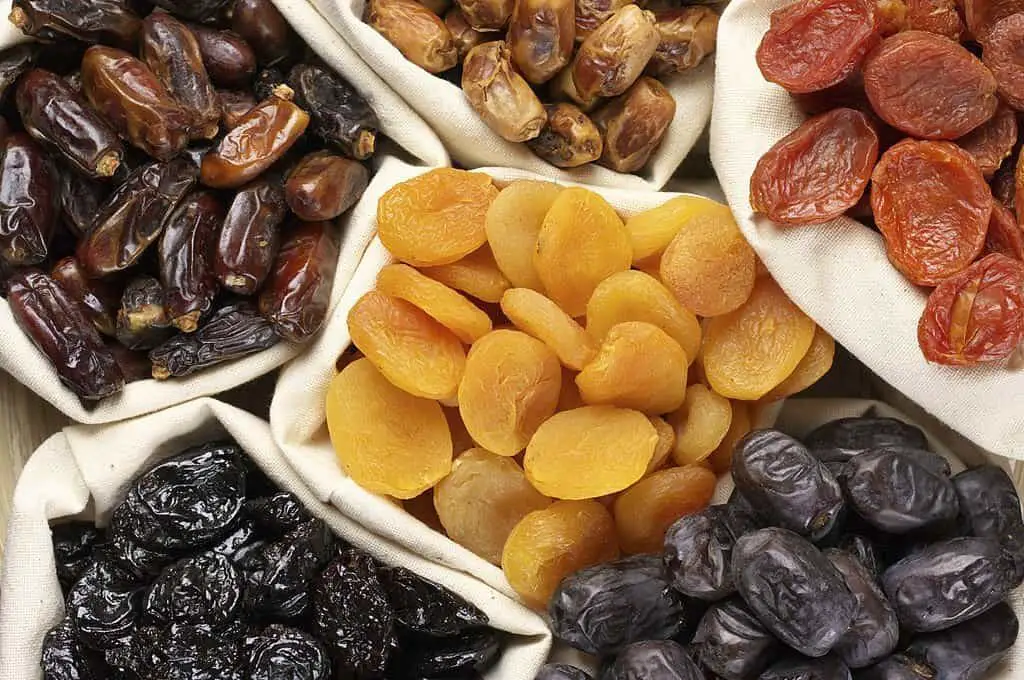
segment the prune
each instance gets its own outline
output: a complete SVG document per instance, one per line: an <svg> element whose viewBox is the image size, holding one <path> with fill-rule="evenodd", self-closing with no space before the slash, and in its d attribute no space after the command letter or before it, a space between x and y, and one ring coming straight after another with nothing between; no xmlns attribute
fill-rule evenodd
<svg viewBox="0 0 1024 680"><path fill-rule="evenodd" d="M805 539L785 529L767 528L745 535L737 540L732 556L732 574L738 592L763 625L785 643L802 654L816 657L825 655L839 640L849 627L857 610L857 601L838 572L821 552Z"/></svg>
<svg viewBox="0 0 1024 680"><path fill-rule="evenodd" d="M211 552L220 554L226 557L234 563L239 562L258 541L260 534L253 521L242 521L236 525L234 531L224 537L217 543L210 547Z"/></svg>
<svg viewBox="0 0 1024 680"><path fill-rule="evenodd" d="M643 75L624 93L595 112L592 117L604 140L600 163L616 171L625 173L638 171L644 167L651 156L660 145L676 113L675 101L668 89L658 81Z"/></svg>
<svg viewBox="0 0 1024 680"><path fill-rule="evenodd" d="M81 266L74 257L65 257L54 265L51 275L69 297L81 306L82 310L99 332L109 336L114 336L116 331L116 315L121 295L119 289L110 282L106 281L86 278Z"/></svg>
<svg viewBox="0 0 1024 680"><path fill-rule="evenodd" d="M844 462L856 455L871 449L894 446L917 449L926 451L930 448L925 434L918 428L893 418L862 416L832 420L811 431L803 440L813 455L823 462Z"/></svg>
<svg viewBox="0 0 1024 680"><path fill-rule="evenodd" d="M271 0L235 0L232 5L231 16L231 29L252 45L258 56L261 63L272 65L288 57L296 47L297 37L290 25Z"/></svg>
<svg viewBox="0 0 1024 680"><path fill-rule="evenodd" d="M290 70L288 82L294 88L297 103L311 115L311 132L327 143L336 147L349 157L359 160L367 159L374 154L379 121L368 103L348 82L329 70L312 64L299 64Z"/></svg>
<svg viewBox="0 0 1024 680"><path fill-rule="evenodd" d="M436 14L415 0L371 0L367 5L366 22L389 41L411 62L430 73L439 74L458 64L458 53L450 31Z"/></svg>
<svg viewBox="0 0 1024 680"><path fill-rule="evenodd" d="M688 70L696 67L715 51L718 25L718 15L710 7L692 7L672 8L655 11L656 23L660 38L658 46L647 67L647 71L650 75L661 77Z"/></svg>
<svg viewBox="0 0 1024 680"><path fill-rule="evenodd" d="M1024 319L1020 311L1024 306L1024 263L994 252L972 264L962 271L940 282L928 299L918 327L918 340L923 354L929 361L950 365L967 365L1003 359L1009 356L1024 338Z"/></svg>
<svg viewBox="0 0 1024 680"><path fill-rule="evenodd" d="M252 79L256 72L256 58L252 49L246 41L239 36L229 31L218 31L204 26L189 26L197 41L204 65L210 78L216 86L232 89L246 89L250 87Z"/></svg>
<svg viewBox="0 0 1024 680"><path fill-rule="evenodd" d="M3 155L0 161L0 257L13 267L37 264L46 259L57 221L59 194L56 171L46 154L26 133L17 133L7 136L3 143Z"/></svg>
<svg viewBox="0 0 1024 680"><path fill-rule="evenodd" d="M555 183L531 180L518 180L501 190L493 200L485 214L485 235L500 270L515 287L529 288L543 293L544 288L534 265L533 258L539 232L548 211L564 187Z"/></svg>
<svg viewBox="0 0 1024 680"><path fill-rule="evenodd" d="M948 628L981 614L997 604L1019 581L1013 562L994 539L962 537L934 543L906 557L887 569L882 578L883 588L897 614L902 628L914 632L928 632Z"/></svg>
<svg viewBox="0 0 1024 680"><path fill-rule="evenodd" d="M1011 156L1018 137L1018 129L1015 112L1007 106L1001 105L992 118L964 137L957 140L957 144L973 157L986 178L991 179L1005 160Z"/></svg>
<svg viewBox="0 0 1024 680"><path fill-rule="evenodd" d="M859 680L933 680L936 675L936 670L929 665L915 660L903 654L895 654L871 666L857 671L855 677Z"/></svg>
<svg viewBox="0 0 1024 680"><path fill-rule="evenodd" d="M110 193L110 189L107 184L86 177L65 167L60 173L60 206L63 223L74 236L83 237L88 231Z"/></svg>
<svg viewBox="0 0 1024 680"><path fill-rule="evenodd" d="M237 192L225 219L214 254L214 267L218 280L223 287L238 294L249 295L259 290L271 270L279 248L280 228L288 212L284 191L280 184L271 180L262 179L243 188Z"/></svg>
<svg viewBox="0 0 1024 680"><path fill-rule="evenodd" d="M8 300L15 322L49 360L63 384L85 400L98 400L120 391L124 383L124 378L112 355L104 345L98 332L82 310L54 279L36 270L26 270L13 275L6 283Z"/></svg>
<svg viewBox="0 0 1024 680"><path fill-rule="evenodd" d="M983 35L976 35L982 42L984 64L990 69L998 86L999 95L1013 108L1019 110L1024 107L1024 80L1019 73L1023 62L1019 52L1022 42L1022 31L1024 31L1024 17L1017 14L1010 14L990 25L988 31Z"/></svg>
<svg viewBox="0 0 1024 680"><path fill-rule="evenodd" d="M46 633L42 643L41 667L43 680L102 680L108 676L102 657L92 650L85 648L80 644L72 619L64 618Z"/></svg>
<svg viewBox="0 0 1024 680"><path fill-rule="evenodd" d="M266 321L250 303L244 302L223 307L213 314L195 333L178 335L150 351L150 358L153 363L153 377L159 380L189 375L199 370L270 348L280 341L270 322Z"/></svg>
<svg viewBox="0 0 1024 680"><path fill-rule="evenodd" d="M702 666L725 680L749 680L758 676L776 656L780 646L775 637L767 631L739 598L732 598L711 605L700 621L692 644L696 658Z"/></svg>
<svg viewBox="0 0 1024 680"><path fill-rule="evenodd" d="M285 186L287 200L292 212L302 220L311 221L333 220L353 206L365 190L369 180L369 173L361 163L327 152L316 152L305 157L292 169Z"/></svg>
<svg viewBox="0 0 1024 680"><path fill-rule="evenodd" d="M865 113L847 108L838 108L810 119L778 142L760 158L750 181L750 198L753 209L780 223L793 225L821 223L835 219L858 203L866 188L879 155L879 140L874 128Z"/></svg>
<svg viewBox="0 0 1024 680"><path fill-rule="evenodd" d="M572 78L577 94L585 100L591 96L612 97L625 93L641 74L658 47L660 39L654 14L643 10L635 4L627 4L618 10L584 39L575 56L572 65Z"/></svg>
<svg viewBox="0 0 1024 680"><path fill-rule="evenodd" d="M68 593L66 609L81 642L92 649L103 650L113 646L131 635L142 612L143 591L130 574L113 565L102 562L95 562L87 568Z"/></svg>
<svg viewBox="0 0 1024 680"><path fill-rule="evenodd" d="M682 646L673 640L639 642L629 646L618 655L602 672L600 676L601 680L632 680L636 678L648 678L660 680L702 680L704 675Z"/></svg>
<svg viewBox="0 0 1024 680"><path fill-rule="evenodd" d="M248 676L250 680L275 680L285 677L295 680L330 680L332 674L330 658L326 649L320 641L304 631L276 624L265 627L254 639L247 641L248 662Z"/></svg>
<svg viewBox="0 0 1024 680"><path fill-rule="evenodd" d="M911 281L920 285L934 285L968 267L983 248L992 206L991 192L973 158L966 152L951 143L905 140L885 151L872 174L871 203L875 222L884 237L889 260ZM915 192L907 192L907 186L918 187Z"/></svg>
<svg viewBox="0 0 1024 680"><path fill-rule="evenodd" d="M960 518L963 529L966 535L992 538L1001 540L1024 527L1022 519L1020 500L1012 481L1002 469L993 465L983 465L957 474L952 481L959 500Z"/></svg>
<svg viewBox="0 0 1024 680"><path fill-rule="evenodd" d="M716 600L729 596L735 589L731 572L731 555L736 540L748 527L734 521L728 508L721 506L711 506L700 512L682 517L669 528L664 537L664 565L672 586L686 596L707 600Z"/></svg>
<svg viewBox="0 0 1024 680"><path fill-rule="evenodd" d="M987 254L998 253L1020 261L1024 261L1024 232L1018 223L1013 211L997 200L993 204L993 208L986 237L983 253Z"/></svg>
<svg viewBox="0 0 1024 680"><path fill-rule="evenodd" d="M402 567L382 567L377 574L394 614L395 624L408 631L435 637L449 637L458 635L471 629L486 626L489 620L486 614L469 602L446 588L422 578Z"/></svg>
<svg viewBox="0 0 1024 680"><path fill-rule="evenodd" d="M147 581L158 575L168 565L176 560L173 556L164 551L154 550L143 546L119 530L111 532L106 543L96 546L96 558L106 561L128 572L136 579L140 581Z"/></svg>
<svg viewBox="0 0 1024 680"><path fill-rule="evenodd" d="M605 146L599 129L589 117L573 104L563 102L545 106L547 114L547 123L538 136L527 141L528 146L539 157L560 168L574 168L599 159Z"/></svg>
<svg viewBox="0 0 1024 680"><path fill-rule="evenodd" d="M195 184L198 170L192 163L184 159L176 159L166 163L150 163L132 172L127 179L108 199L97 216L91 230L79 243L77 257L89 275L99 277L123 270L134 265L158 238L179 204Z"/></svg>
<svg viewBox="0 0 1024 680"><path fill-rule="evenodd" d="M151 586L146 596L144 607L146 620L159 625L174 623L190 624L205 623L215 627L230 623L237 615L242 599L242 577L225 555L211 552L184 559L166 568Z"/></svg>
<svg viewBox="0 0 1024 680"><path fill-rule="evenodd" d="M885 597L870 570L852 554L842 550L828 549L824 554L843 577L857 601L857 608L850 626L832 650L849 668L860 668L877 662L892 653L898 643L899 625L895 612Z"/></svg>
<svg viewBox="0 0 1024 680"><path fill-rule="evenodd" d="M936 668L935 680L979 680L1008 653L1018 637L1019 622L1011 606L1005 602L1000 602L983 614L948 629L915 637L903 654Z"/></svg>
<svg viewBox="0 0 1024 680"><path fill-rule="evenodd" d="M144 276L131 280L124 290L116 322L116 335L120 343L132 350L146 350L154 348L166 340L172 333L165 303L164 289L158 280L152 277Z"/></svg>
<svg viewBox="0 0 1024 680"><path fill-rule="evenodd" d="M253 499L245 502L245 513L255 524L262 533L274 536L280 536L293 530L310 519L309 514L299 500L294 494L287 492L279 492L271 496Z"/></svg>
<svg viewBox="0 0 1024 680"><path fill-rule="evenodd" d="M65 591L75 582L90 563L93 548L99 541L101 536L99 531L90 523L82 522L69 522L51 527L54 558L58 580Z"/></svg>
<svg viewBox="0 0 1024 680"><path fill-rule="evenodd" d="M547 663L538 670L535 680L592 680L591 676L581 669L566 664L556 663Z"/></svg>
<svg viewBox="0 0 1024 680"><path fill-rule="evenodd" d="M444 15L444 23L451 34L457 53L460 63L472 49L486 40L486 33L475 29L470 25L460 7L454 5Z"/></svg>
<svg viewBox="0 0 1024 680"><path fill-rule="evenodd" d="M513 61L527 80L535 85L543 83L555 76L571 60L575 44L575 4L573 0L523 0L514 4L507 37Z"/></svg>
<svg viewBox="0 0 1024 680"><path fill-rule="evenodd" d="M258 614L275 618L296 619L309 613L311 600L310 585L320 571L334 555L334 538L329 527L320 519L310 519L280 539L267 545L261 550L252 555L256 568L246 562L239 562L245 572L246 588L246 606Z"/></svg>
<svg viewBox="0 0 1024 680"><path fill-rule="evenodd" d="M15 0L9 20L26 34L47 42L58 42L72 38L88 43L104 43L130 47L134 45L141 25L140 20L122 0L91 0L87 4L73 0Z"/></svg>
<svg viewBox="0 0 1024 680"><path fill-rule="evenodd" d="M227 4L229 0L155 0L154 4L176 15L192 20L204 20L213 19Z"/></svg>
<svg viewBox="0 0 1024 680"><path fill-rule="evenodd" d="M528 83L512 66L510 47L503 41L491 41L479 45L470 50L463 63L461 86L470 104L485 123L496 133L504 139L513 142L525 142L538 136L547 122L547 115L543 105Z"/></svg>
<svg viewBox="0 0 1024 680"><path fill-rule="evenodd" d="M165 297L165 308L171 324L183 332L190 333L195 331L201 318L211 310L217 286L212 263L213 247L225 218L224 208L218 197L210 191L199 191L191 194L184 199L167 221L159 246L159 266Z"/></svg>
<svg viewBox="0 0 1024 680"><path fill-rule="evenodd" d="M848 534L841 537L838 543L838 548L847 552L852 555L864 566L874 579L878 579L882 572L883 566L877 546L867 537L855 534Z"/></svg>
<svg viewBox="0 0 1024 680"><path fill-rule="evenodd" d="M662 548L666 531L679 518L702 510L708 506L714 493L717 478L713 472L700 466L689 465L650 472L647 476L625 491L615 499L613 507L620 547L625 554L658 553Z"/></svg>
<svg viewBox="0 0 1024 680"><path fill-rule="evenodd" d="M401 659L401 667L412 671L412 677L438 678L442 677L477 678L476 673L482 673L495 664L501 651L501 637L496 631L489 629L469 631L458 637L439 640L421 641L404 650Z"/></svg>
<svg viewBox="0 0 1024 680"><path fill-rule="evenodd" d="M759 680L850 680L852 676L849 668L835 655L830 654L820 658L810 659L803 657L790 656L771 665L765 672L761 674Z"/></svg>
<svg viewBox="0 0 1024 680"><path fill-rule="evenodd" d="M757 63L766 80L779 84L791 93L806 93L824 89L842 81L856 69L867 52L877 44L876 21L874 2L867 0L815 0L811 2L788 5L772 13L771 25L757 49ZM832 38L841 34L845 39L837 42Z"/></svg>
<svg viewBox="0 0 1024 680"><path fill-rule="evenodd" d="M553 594L549 607L552 629L556 637L582 651L603 656L616 654L633 643L648 640L668 640L676 635L683 624L683 597L671 588L663 573L660 559L655 555L638 555L584 569L564 579Z"/></svg>
<svg viewBox="0 0 1024 680"><path fill-rule="evenodd" d="M3 50L0 54L0 101L4 98L9 90L21 77L25 73L32 68L40 54L40 46L29 43L14 46Z"/></svg>
<svg viewBox="0 0 1024 680"><path fill-rule="evenodd" d="M344 676L348 674L356 676L378 674L385 670L395 642L393 630L394 614L376 574L377 566L369 555L350 549L345 551L326 567L313 586L313 630L332 652L336 663L336 672Z"/></svg>

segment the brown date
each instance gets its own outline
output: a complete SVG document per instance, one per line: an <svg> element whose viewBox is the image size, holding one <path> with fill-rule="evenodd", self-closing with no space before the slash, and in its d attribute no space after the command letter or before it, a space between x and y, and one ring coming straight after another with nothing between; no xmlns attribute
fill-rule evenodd
<svg viewBox="0 0 1024 680"><path fill-rule="evenodd" d="M89 101L128 141L158 160L169 160L179 153L188 143L189 118L145 63L126 52L114 48L95 46L86 51L81 68L84 93Z"/></svg>
<svg viewBox="0 0 1024 680"><path fill-rule="evenodd" d="M186 376L208 367L268 349L280 341L270 322L263 318L251 303L244 302L218 309L211 318L194 333L177 335L152 350L149 355L153 364L152 375L157 380Z"/></svg>
<svg viewBox="0 0 1024 680"><path fill-rule="evenodd" d="M267 65L273 65L285 59L295 51L297 43L297 37L288 22L270 0L235 0L232 7L231 18L231 28L254 48L260 62Z"/></svg>
<svg viewBox="0 0 1024 680"><path fill-rule="evenodd" d="M513 61L527 81L536 85L547 82L570 62L575 45L575 0L516 0L507 37Z"/></svg>
<svg viewBox="0 0 1024 680"><path fill-rule="evenodd" d="M539 136L527 142L530 149L541 158L560 168L573 168L598 160L602 154L603 142L600 131L593 121L575 105L567 103L560 103L546 106L548 121Z"/></svg>
<svg viewBox="0 0 1024 680"><path fill-rule="evenodd" d="M629 173L640 170L660 144L675 115L676 105L671 93L657 80L644 75L626 93L608 103L594 114L593 121L603 133L604 146L599 163L618 172Z"/></svg>
<svg viewBox="0 0 1024 680"><path fill-rule="evenodd" d="M15 267L36 264L46 259L58 218L59 189L55 170L42 148L25 133L7 135L0 164L0 257Z"/></svg>
<svg viewBox="0 0 1024 680"><path fill-rule="evenodd" d="M487 125L501 137L512 142L523 142L538 136L547 121L547 115L539 99L526 81L513 69L509 49L504 41L494 41L482 44L472 49L465 59L461 84L469 102Z"/></svg>
<svg viewBox="0 0 1024 680"><path fill-rule="evenodd" d="M218 98L205 68L197 40L186 25L164 12L153 12L143 22L141 41L141 57L185 112L189 119L190 139L211 139L218 134L221 114Z"/></svg>
<svg viewBox="0 0 1024 680"><path fill-rule="evenodd" d="M585 101L592 96L613 97L623 93L636 81L654 54L660 41L654 14L631 4L620 9L586 38L577 52L572 65L572 77L578 95Z"/></svg>
<svg viewBox="0 0 1024 680"><path fill-rule="evenodd" d="M594 95L585 98L580 95L575 85L572 74L573 70L571 64L558 73L553 80L549 81L548 88L549 96L558 101L566 101L574 103L584 112L591 112L600 102L600 97Z"/></svg>
<svg viewBox="0 0 1024 680"><path fill-rule="evenodd" d="M369 0L368 6L367 23L386 38L391 43L410 61L427 71L436 74L446 71L457 64L458 54L452 35L445 24L438 16L415 0ZM472 24L470 17L466 15L467 20Z"/></svg>
<svg viewBox="0 0 1024 680"><path fill-rule="evenodd" d="M421 0L422 4L439 16L443 16L450 10L453 5L452 0Z"/></svg>
<svg viewBox="0 0 1024 680"><path fill-rule="evenodd" d="M471 49L486 40L486 34L473 28L468 22L462 10L457 5L450 8L444 16L444 22L451 34L458 54L458 60L462 61Z"/></svg>
<svg viewBox="0 0 1024 680"><path fill-rule="evenodd" d="M26 34L46 42L66 41L69 37L87 43L103 43L128 48L134 46L140 27L140 21L123 0L14 0L9 20Z"/></svg>
<svg viewBox="0 0 1024 680"><path fill-rule="evenodd" d="M368 102L347 82L334 72L316 65L300 64L292 68L288 78L289 83L295 90L296 102L311 116L311 131L323 141L336 147L349 157L360 160L370 157L374 153L379 122Z"/></svg>
<svg viewBox="0 0 1024 680"><path fill-rule="evenodd" d="M171 216L162 234L159 250L160 273L165 295L165 306L172 325L186 333L195 332L200 319L210 311L217 288L212 261L213 249L225 216L223 204L211 191L197 191L187 196Z"/></svg>
<svg viewBox="0 0 1024 680"><path fill-rule="evenodd" d="M120 289L110 281L87 278L83 269L74 257L65 257L56 263L52 269L51 276L64 290L69 297L80 305L86 316L101 334L112 337L116 334L116 317L121 295Z"/></svg>
<svg viewBox="0 0 1024 680"><path fill-rule="evenodd" d="M515 0L456 0L457 5L461 8L470 26L481 31L495 31L503 29L508 22L514 7Z"/></svg>
<svg viewBox="0 0 1024 680"><path fill-rule="evenodd" d="M240 295L251 295L258 291L268 275L276 257L280 242L280 227L288 213L284 189L279 183L264 179L249 185L238 191L230 208L220 233L214 257L214 268L218 280L224 288Z"/></svg>
<svg viewBox="0 0 1024 680"><path fill-rule="evenodd" d="M575 9L576 41L581 42L620 9L633 2L633 0L577 0Z"/></svg>
<svg viewBox="0 0 1024 680"><path fill-rule="evenodd" d="M52 72L41 69L32 69L21 78L16 94L17 107L26 131L44 146L59 152L79 170L92 177L111 177L120 165L124 150L116 131L62 78Z"/></svg>
<svg viewBox="0 0 1024 680"><path fill-rule="evenodd" d="M198 21L215 18L228 4L230 0L153 0L153 4L163 9L190 20Z"/></svg>
<svg viewBox="0 0 1024 680"><path fill-rule="evenodd" d="M647 67L647 71L651 76L659 77L685 71L696 67L715 50L719 17L712 9L702 6L692 6L676 9L669 9L655 12L656 26L660 37L658 46Z"/></svg>
<svg viewBox="0 0 1024 680"><path fill-rule="evenodd" d="M195 184L199 169L188 159L178 158L166 163L150 163L133 172L127 179L108 199L97 216L92 228L79 244L77 252L78 258L90 276L99 277L123 270L135 264L147 248L156 241L174 210Z"/></svg>
<svg viewBox="0 0 1024 680"><path fill-rule="evenodd" d="M334 219L352 207L366 189L370 175L362 163L327 152L317 152L304 157L289 175L285 188L288 204L293 213L302 220L312 222Z"/></svg>
<svg viewBox="0 0 1024 680"><path fill-rule="evenodd" d="M17 273L7 281L8 299L12 314L17 324L47 358L56 370L62 383L84 400L98 400L120 391L125 383L122 372L94 326L86 317L82 309L53 278L37 270L28 270Z"/></svg>
<svg viewBox="0 0 1024 680"><path fill-rule="evenodd" d="M31 44L22 44L7 49L0 53L0 101L4 98L7 92L23 74L33 67L39 54L39 46Z"/></svg>
<svg viewBox="0 0 1024 680"><path fill-rule="evenodd" d="M283 156L305 132L310 120L309 115L290 100L294 92L286 86L279 86L276 94L265 100L246 114L236 127L228 132L221 141L217 149L204 157L201 170L201 180L205 185L215 188L237 188L253 180Z"/></svg>
<svg viewBox="0 0 1024 680"><path fill-rule="evenodd" d="M282 244L270 276L259 300L260 311L272 324L276 333L281 337L292 342L304 342L318 331L326 318L339 254L339 229L333 222L305 222L293 227Z"/></svg>
<svg viewBox="0 0 1024 680"><path fill-rule="evenodd" d="M252 94L244 91L224 90L218 90L218 94L221 110L221 122L227 131L236 128L246 114L254 108L258 103Z"/></svg>
<svg viewBox="0 0 1024 680"><path fill-rule="evenodd" d="M130 281L122 295L116 321L116 336L120 344L131 350L149 350L159 345L169 338L173 332L166 310L164 289L157 279L149 276L141 276Z"/></svg>
<svg viewBox="0 0 1024 680"><path fill-rule="evenodd" d="M231 89L244 89L248 87L257 69L255 53L252 48L241 36L229 31L219 31L207 27L191 25L190 27L197 41L204 65L210 78L216 86Z"/></svg>

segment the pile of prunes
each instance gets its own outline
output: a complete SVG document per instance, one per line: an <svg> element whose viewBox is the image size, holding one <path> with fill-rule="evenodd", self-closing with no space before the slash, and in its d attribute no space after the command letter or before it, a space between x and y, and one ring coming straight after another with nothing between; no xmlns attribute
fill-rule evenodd
<svg viewBox="0 0 1024 680"><path fill-rule="evenodd" d="M293 494L277 490L235 443L217 442L192 448L153 467L134 482L126 498L114 511L107 531L82 522L53 526L53 543L58 577L66 598L66 616L45 637L41 661L45 680L315 680L475 678L498 660L503 642L500 632L488 627L488 616L461 597L403 568L380 565L371 556L336 537L322 520L312 517Z"/></svg>
<svg viewBox="0 0 1024 680"><path fill-rule="evenodd" d="M601 680L754 680L977 680L1010 650L1018 635L1018 621L1005 597L1024 580L1024 525L1019 498L1009 477L997 466L982 466L952 475L947 459L930 451L922 431L892 418L864 417L835 420L820 427L801 442L775 429L753 431L736 445L731 468L736 488L728 502L682 518L667 531L663 555L637 555L583 570L563 580L548 607L556 636L576 648L602 658ZM543 680L584 680L588 674L571 666L551 663L536 677Z"/></svg>

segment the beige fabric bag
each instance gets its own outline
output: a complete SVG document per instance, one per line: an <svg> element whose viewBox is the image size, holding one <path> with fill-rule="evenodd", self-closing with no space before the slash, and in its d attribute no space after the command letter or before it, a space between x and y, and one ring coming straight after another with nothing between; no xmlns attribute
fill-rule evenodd
<svg viewBox="0 0 1024 680"><path fill-rule="evenodd" d="M594 164L573 170L561 170L536 157L525 145L506 141L490 129L470 106L459 86L429 73L410 62L389 42L362 20L366 0L312 0L326 18L367 64L391 85L424 118L445 144L456 163L468 168L495 166L518 168L561 181L640 190L659 190L664 186L694 145L706 125L711 113L712 82L714 67L710 59L693 71L676 75L664 81L676 100L676 114L662 144L640 175L621 174Z"/></svg>
<svg viewBox="0 0 1024 680"><path fill-rule="evenodd" d="M301 352L303 348L284 341L266 351L198 373L187 378L160 382L149 380L128 384L122 392L91 407L84 406L74 393L59 382L56 372L45 357L16 325L6 301L0 299L0 370L5 370L75 421L87 423L113 422L151 412L198 397L214 395L247 382L276 368ZM274 0L282 12L304 39L329 65L340 73L368 99L379 116L383 134L418 162L431 166L448 165L448 157L440 141L417 115L364 64L313 7L303 0ZM344 235L332 298L336 303L350 279L371 235L349 229ZM0 34L0 39L22 39L21 33L4 29ZM9 0L5 9L0 8L0 16L6 17L10 7ZM14 43L0 41L0 50Z"/></svg>
<svg viewBox="0 0 1024 680"><path fill-rule="evenodd" d="M39 661L43 636L63 615L63 605L52 553L49 522L66 517L95 518L103 525L136 476L160 460L187 447L226 436L234 439L280 487L297 495L314 515L326 521L337 534L385 563L404 566L455 591L486 612L493 627L510 633L509 643L498 665L486 675L488 680L531 680L549 652L550 635L542 619L480 582L403 549L367 531L331 507L318 501L274 445L268 424L248 413L210 399L199 399L149 416L104 426L72 426L48 439L30 459L18 484L8 531L6 556L0 589L0 676L5 680L41 680Z"/></svg>

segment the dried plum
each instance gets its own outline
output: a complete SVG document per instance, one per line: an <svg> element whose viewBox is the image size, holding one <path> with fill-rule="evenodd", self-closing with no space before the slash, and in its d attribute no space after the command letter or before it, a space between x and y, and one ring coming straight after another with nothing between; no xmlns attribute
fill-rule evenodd
<svg viewBox="0 0 1024 680"><path fill-rule="evenodd" d="M97 546L97 556L108 561L129 572L138 580L143 581L158 575L163 568L175 561L175 557L169 553L144 547L129 537L117 531L111 531L107 542Z"/></svg>
<svg viewBox="0 0 1024 680"><path fill-rule="evenodd" d="M739 597L712 604L701 620L693 640L693 649L700 664L724 680L746 680L757 677L775 657L780 645L774 635L767 631Z"/></svg>
<svg viewBox="0 0 1024 680"><path fill-rule="evenodd" d="M870 572L854 555L843 550L829 549L823 553L842 576L857 602L857 607L849 629L844 633L832 650L849 668L860 668L877 662L893 652L898 642L899 634L899 625L896 614Z"/></svg>
<svg viewBox="0 0 1024 680"><path fill-rule="evenodd" d="M166 568L150 588L145 601L145 614L148 621L160 625L173 623L192 624L205 623L215 626L225 625L235 618L242 600L242 577L225 555L209 552L186 558Z"/></svg>
<svg viewBox="0 0 1024 680"><path fill-rule="evenodd" d="M96 562L89 566L70 590L66 604L68 615L73 622L81 642L92 649L103 650L126 638L131 634L142 611L143 591L133 577L122 569L104 562Z"/></svg>
<svg viewBox="0 0 1024 680"><path fill-rule="evenodd" d="M394 613L395 622L405 630L437 637L445 637L457 635L470 629L487 626L488 616L472 604L444 587L422 578L407 569L395 566L382 568L377 574Z"/></svg>
<svg viewBox="0 0 1024 680"><path fill-rule="evenodd" d="M253 553L251 562L240 563L240 567L245 571L247 607L260 614L286 619L295 619L307 613L310 605L310 584L334 553L333 534L322 520L311 519L277 541L267 545L260 551Z"/></svg>
<svg viewBox="0 0 1024 680"><path fill-rule="evenodd" d="M69 522L51 527L53 549L58 579L65 592L78 578L90 563L93 549L101 536L100 531L90 523L82 522Z"/></svg>
<svg viewBox="0 0 1024 680"><path fill-rule="evenodd" d="M959 501L960 516L965 534L974 536L995 538L1000 540L1023 527L1020 500L1011 480L1001 468L991 465L986 465L964 471L953 477L953 482Z"/></svg>
<svg viewBox="0 0 1024 680"><path fill-rule="evenodd" d="M738 536L734 531L728 507L722 506L711 506L700 512L684 516L673 524L665 535L664 564L672 586L684 595L710 601L717 600L728 596L735 591L730 570L732 549Z"/></svg>
<svg viewBox="0 0 1024 680"><path fill-rule="evenodd" d="M819 658L810 659L805 657L788 657L773 664L760 676L759 680L851 680L851 673L849 668L836 656L830 654Z"/></svg>
<svg viewBox="0 0 1024 680"><path fill-rule="evenodd" d="M71 619L66 618L47 632L43 640L41 663L44 680L106 680L108 673L102 658L93 651L83 647L79 642Z"/></svg>
<svg viewBox="0 0 1024 680"><path fill-rule="evenodd" d="M281 536L293 530L312 518L295 495L287 492L280 492L270 496L250 500L245 502L245 513L254 523L260 531L273 537Z"/></svg>
<svg viewBox="0 0 1024 680"><path fill-rule="evenodd" d="M649 641L635 643L623 650L602 672L600 676L601 680L637 680L641 678L653 680L703 680L704 676L700 669L690 658L682 646L672 641Z"/></svg>
<svg viewBox="0 0 1024 680"><path fill-rule="evenodd" d="M325 648L315 637L301 630L276 624L267 627L247 643L249 680L329 680L332 676L330 659Z"/></svg>
<svg viewBox="0 0 1024 680"><path fill-rule="evenodd" d="M924 433L918 428L895 419L865 416L833 420L820 426L807 435L804 440L811 452L822 461L845 461L862 452L876 448L890 446L901 446L927 450L929 446Z"/></svg>
<svg viewBox="0 0 1024 680"><path fill-rule="evenodd" d="M487 671L497 660L501 651L501 636L493 629L477 629L452 638L406 640L400 666L415 679L421 677L432 678L461 677L466 673Z"/></svg>
<svg viewBox="0 0 1024 680"><path fill-rule="evenodd" d="M935 680L977 680L985 675L990 668L1004 657L1018 638L1019 622L1011 606L1005 602L1001 602L986 612L970 620L948 629L919 636L914 639L905 652L907 656L928 664L936 670Z"/></svg>
<svg viewBox="0 0 1024 680"><path fill-rule="evenodd" d="M216 544L211 547L211 551L224 555L233 562L236 562L243 550L257 542L259 534L254 523L249 520L242 520L231 533L224 537Z"/></svg>

